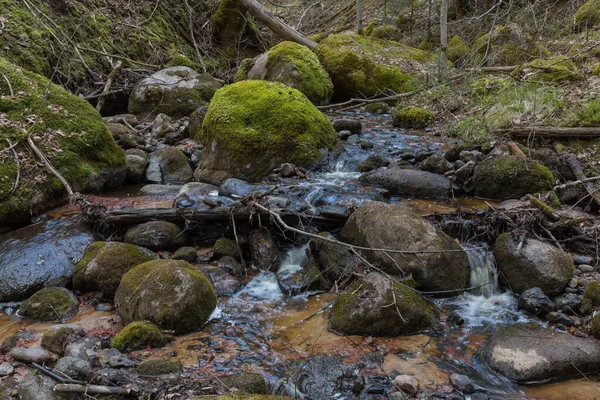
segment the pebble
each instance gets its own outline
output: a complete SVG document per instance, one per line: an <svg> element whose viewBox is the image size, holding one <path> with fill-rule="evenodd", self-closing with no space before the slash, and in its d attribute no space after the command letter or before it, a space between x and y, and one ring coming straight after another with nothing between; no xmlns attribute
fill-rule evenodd
<svg viewBox="0 0 600 400"><path fill-rule="evenodd" d="M475 389L473 382L470 378L464 375L458 374L452 374L450 377L451 384L458 390L464 393L469 394L474 393Z"/></svg>
<svg viewBox="0 0 600 400"><path fill-rule="evenodd" d="M593 266L586 264L581 264L576 268L583 272L591 272L595 271L595 268Z"/></svg>
<svg viewBox="0 0 600 400"><path fill-rule="evenodd" d="M592 257L579 254L571 254L571 256L575 264L579 265L583 264L587 265L591 264L593 260Z"/></svg>
<svg viewBox="0 0 600 400"><path fill-rule="evenodd" d="M568 286L571 288L575 288L578 284L578 280L577 278L573 278L569 281Z"/></svg>
<svg viewBox="0 0 600 400"><path fill-rule="evenodd" d="M581 275L582 271L580 269L576 268L573 271L573 276L577 277Z"/></svg>
<svg viewBox="0 0 600 400"><path fill-rule="evenodd" d="M411 376L407 375L399 375L393 379L393 384L404 392L410 394L414 396L418 393L419 389L419 383L417 379Z"/></svg>
<svg viewBox="0 0 600 400"><path fill-rule="evenodd" d="M0 364L0 377L2 377L10 375L14 372L14 369L11 364L7 363L2 363L4 364Z"/></svg>

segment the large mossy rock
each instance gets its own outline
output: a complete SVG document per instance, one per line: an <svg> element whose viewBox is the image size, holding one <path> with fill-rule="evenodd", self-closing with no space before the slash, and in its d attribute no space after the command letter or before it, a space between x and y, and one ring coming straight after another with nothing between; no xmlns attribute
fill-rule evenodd
<svg viewBox="0 0 600 400"><path fill-rule="evenodd" d="M366 258L391 275L400 276L404 274L412 274L419 290L430 291L453 290L464 289L468 283L469 264L467 255L453 239L405 206L401 205L393 205L377 202L367 202L353 213L343 228L342 235L343 240L351 244L378 249L400 250L409 252L424 251L418 254L385 253L380 251L365 251Z"/></svg>
<svg viewBox="0 0 600 400"><path fill-rule="evenodd" d="M449 60L453 62L461 61L465 58L470 54L470 50L468 45L461 36L455 35L448 42L448 46L447 55Z"/></svg>
<svg viewBox="0 0 600 400"><path fill-rule="evenodd" d="M152 348L161 347L167 343L167 339L162 333L156 325L143 321L134 321L126 326L113 338L112 347L124 353L128 353L133 351L145 349L149 347Z"/></svg>
<svg viewBox="0 0 600 400"><path fill-rule="evenodd" d="M196 270L187 262L174 260L155 260L137 266L125 274L115 296L115 303L118 314L125 323L141 320L148 320L162 329L174 330L178 334L188 333L201 328L207 321L216 306L216 295L213 287L207 277L202 273Z"/></svg>
<svg viewBox="0 0 600 400"><path fill-rule="evenodd" d="M60 181L45 168L36 165L39 161L26 146L26 138L29 134L52 164L64 177L76 192L97 191L121 185L125 178L125 155L115 142L99 114L88 102L70 93L41 76L14 65L0 57L0 71L10 83L15 97L11 96L8 84L4 79L0 80L0 167L0 226L26 224L32 215L67 201L67 193ZM9 142L16 146L17 159L8 149ZM18 174L20 179L15 189Z"/></svg>
<svg viewBox="0 0 600 400"><path fill-rule="evenodd" d="M87 248L82 258L76 266L73 276L73 288L82 292L101 291L106 298L113 298L117 290L122 277L132 268L145 262L158 259L156 254L147 249L126 243L114 242L95 242Z"/></svg>
<svg viewBox="0 0 600 400"><path fill-rule="evenodd" d="M473 180L475 195L479 197L501 200L514 198L518 198L526 194L533 194L542 191L546 191L551 189L554 182L554 178L550 170L537 161L528 160L511 155L491 157L478 164L474 172Z"/></svg>
<svg viewBox="0 0 600 400"><path fill-rule="evenodd" d="M334 99L347 99L353 97L371 97L388 92L402 93L417 89L424 71L423 63L433 60L432 54L397 42L390 41L358 35L337 34L322 40L314 50L333 81L334 89Z"/></svg>
<svg viewBox="0 0 600 400"><path fill-rule="evenodd" d="M600 0L589 0L584 3L579 8L574 15L575 24L581 29L586 28L591 28L595 26L600 25Z"/></svg>
<svg viewBox="0 0 600 400"><path fill-rule="evenodd" d="M246 80L227 86L217 91L210 105L202 126L202 132L199 138L204 146L198 179L211 182L222 181L229 176L256 182L286 161L297 166L310 167L316 165L336 143L336 136L331 122L299 91L279 83L253 80Z"/></svg>
<svg viewBox="0 0 600 400"><path fill-rule="evenodd" d="M569 58L565 56L556 56L558 57L547 58L539 58L524 66L517 69L514 73L519 74L524 72L528 73L527 79L535 81L542 81L557 84L568 82L576 82L584 79L584 75L578 70L574 62Z"/></svg>
<svg viewBox="0 0 600 400"><path fill-rule="evenodd" d="M392 121L394 126L403 128L418 129L424 128L433 123L434 115L432 111L421 108L420 107L406 106L400 104L394 108L392 115Z"/></svg>
<svg viewBox="0 0 600 400"><path fill-rule="evenodd" d="M328 104L333 93L333 85L327 72L320 63L316 55L305 46L292 42L287 41L278 44L266 53L254 59L245 60L235 77L236 81L251 79L279 82L299 90L315 105L324 105Z"/></svg>
<svg viewBox="0 0 600 400"><path fill-rule="evenodd" d="M519 250L519 242L508 233L504 233L497 238L494 246L493 253L502 278L511 289L518 293L522 293L526 290L538 286L547 296L557 296L564 292L565 288L572 276L574 264L570 255L551 245L534 239L527 239Z"/></svg>
<svg viewBox="0 0 600 400"><path fill-rule="evenodd" d="M600 368L600 346L593 341L575 337L568 333L554 331L537 325L514 325L499 327L491 338L486 341L481 350L484 359L492 369L496 370L510 379L519 382L527 382L540 381L552 378L566 379L570 376L581 376L581 374L594 373Z"/></svg>
<svg viewBox="0 0 600 400"><path fill-rule="evenodd" d="M157 115L163 113L174 118L180 118L188 116L200 106L208 104L216 91L223 85L208 73L200 74L188 67L176 66L159 71L141 81L133 90L130 95L128 109L131 114L135 114L141 120L151 119Z"/></svg>
<svg viewBox="0 0 600 400"><path fill-rule="evenodd" d="M413 334L437 327L437 321L431 306L422 298L406 286L394 281L382 274L373 272L363 278L337 297L330 312L330 328L336 332L349 335L378 336L393 336Z"/></svg>
<svg viewBox="0 0 600 400"><path fill-rule="evenodd" d="M73 293L66 289L61 287L47 287L37 292L23 303L19 309L19 314L24 317L42 321L61 321L66 320L72 317L77 313L79 306L79 302L77 298Z"/></svg>

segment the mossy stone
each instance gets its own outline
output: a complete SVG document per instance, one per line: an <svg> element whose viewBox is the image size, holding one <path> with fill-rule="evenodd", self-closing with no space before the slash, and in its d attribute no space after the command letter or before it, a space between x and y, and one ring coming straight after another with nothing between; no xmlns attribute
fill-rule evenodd
<svg viewBox="0 0 600 400"><path fill-rule="evenodd" d="M591 332L593 337L600 340L600 314L597 314L597 315L593 317L591 324Z"/></svg>
<svg viewBox="0 0 600 400"><path fill-rule="evenodd" d="M574 17L575 22L578 27L583 28L587 27L590 28L600 24L600 0L588 0L580 6L580 8L575 12Z"/></svg>
<svg viewBox="0 0 600 400"><path fill-rule="evenodd" d="M145 321L134 321L126 326L113 338L112 347L124 353L128 353L133 351L146 349L147 347L154 348L161 347L167 343L167 340L156 325L150 323Z"/></svg>
<svg viewBox="0 0 600 400"><path fill-rule="evenodd" d="M232 257L237 260L240 260L240 255L239 250L237 244L234 240L225 238L218 239L213 248L213 254L215 258L220 258L226 256Z"/></svg>
<svg viewBox="0 0 600 400"><path fill-rule="evenodd" d="M0 153L9 147L8 141L14 144L20 159L19 166L9 152L3 152L7 155L0 164L0 226L18 225L28 222L32 215L67 201L67 192L58 179L45 168L38 168L35 164L39 160L32 155L26 146L26 137L30 135L55 168L62 174L75 191L96 191L120 185L126 176L124 151L120 150L99 114L87 101L71 94L61 87L52 83L47 79L10 63L0 56L0 71L10 82L15 96L11 97L5 79L0 79L0 113L4 116L0 129ZM21 172L19 186L13 191L17 170ZM32 114L36 114L36 124L31 123Z"/></svg>
<svg viewBox="0 0 600 400"><path fill-rule="evenodd" d="M392 121L394 126L404 128L418 129L425 128L433 122L434 116L432 111L418 107L397 105L394 109L392 115Z"/></svg>
<svg viewBox="0 0 600 400"><path fill-rule="evenodd" d="M512 82L513 81L511 77L485 76L478 78L474 80L469 84L471 91L471 95L476 96L485 96L496 93L509 87Z"/></svg>
<svg viewBox="0 0 600 400"><path fill-rule="evenodd" d="M539 162L524 159L511 155L491 157L477 165L473 179L475 191L475 195L479 197L501 200L515 198L519 198L525 195L550 190L554 184L554 178L550 170Z"/></svg>
<svg viewBox="0 0 600 400"><path fill-rule="evenodd" d="M192 60L185 55L180 53L178 53L172 56L172 57L167 64L168 67L177 66L184 66L195 70L196 66Z"/></svg>
<svg viewBox="0 0 600 400"><path fill-rule="evenodd" d="M78 324L63 324L52 326L45 330L43 334L41 343L42 347L53 353L59 355L63 355L65 351L65 348L70 338L77 336L83 336L84 334L83 330Z"/></svg>
<svg viewBox="0 0 600 400"><path fill-rule="evenodd" d="M379 26L373 29L369 36L376 38L387 40L397 41L402 38L402 33L398 28L394 26L387 25L385 26Z"/></svg>
<svg viewBox="0 0 600 400"><path fill-rule="evenodd" d="M514 23L510 23L496 27L491 34L485 34L478 37L473 43L471 50L471 54L475 60L484 56L486 57L486 63L492 65L516 65L541 56L545 57L549 55L540 45L532 40L518 24Z"/></svg>
<svg viewBox="0 0 600 400"><path fill-rule="evenodd" d="M528 64L527 68L535 72L534 79L552 83L574 82L584 79L584 75L580 73L572 60L565 56L559 56L547 59L538 58ZM516 73L520 70L519 68Z"/></svg>
<svg viewBox="0 0 600 400"><path fill-rule="evenodd" d="M594 127L600 126L600 100L591 100L583 105L582 109L579 113L579 123L581 126Z"/></svg>
<svg viewBox="0 0 600 400"><path fill-rule="evenodd" d="M593 70L592 73L593 76L600 77L600 63L599 62Z"/></svg>
<svg viewBox="0 0 600 400"><path fill-rule="evenodd" d="M147 320L155 324L162 329L174 330L178 334L184 334L201 328L207 322L217 303L216 295L213 286L203 273L194 269L191 265L184 261L176 260L157 260L144 263L135 267L125 274L115 296L115 303L118 314L125 323L141 320Z"/></svg>
<svg viewBox="0 0 600 400"><path fill-rule="evenodd" d="M185 245L188 239L179 226L173 223L165 221L150 221L130 228L125 234L124 241L127 243L145 248L155 251L162 250L175 250Z"/></svg>
<svg viewBox="0 0 600 400"><path fill-rule="evenodd" d="M600 282L596 281L591 281L588 285L584 292L584 296L583 298L582 305L584 312L589 313L593 311L600 306Z"/></svg>
<svg viewBox="0 0 600 400"><path fill-rule="evenodd" d="M447 56L450 61L455 62L466 57L471 53L469 47L462 37L455 35L448 41L448 45Z"/></svg>
<svg viewBox="0 0 600 400"><path fill-rule="evenodd" d="M265 379L262 375L255 373L243 373L245 374L231 375L220 379L225 386L230 389L237 389L237 391L250 394L268 394L268 388Z"/></svg>
<svg viewBox="0 0 600 400"><path fill-rule="evenodd" d="M73 275L73 285L74 289L84 292L101 291L106 298L112 299L124 274L132 268L147 261L158 259L156 254L147 249L126 243L114 242L95 242L88 247L80 261L76 264Z"/></svg>
<svg viewBox="0 0 600 400"><path fill-rule="evenodd" d="M12 349L16 347L19 341L19 333L17 332L13 334L4 339L1 345L0 346L0 354L8 354Z"/></svg>
<svg viewBox="0 0 600 400"><path fill-rule="evenodd" d="M203 122L201 135L194 138L199 139L205 144L200 165L200 179L217 174L253 181L258 181L283 163L288 162L297 166L308 167L315 166L336 143L336 138L332 123L299 91L277 82L246 80L229 85L216 92Z"/></svg>
<svg viewBox="0 0 600 400"><path fill-rule="evenodd" d="M336 298L330 312L330 327L337 332L350 335L379 336L393 336L414 334L423 331L433 329L439 325L430 304L409 288L379 273L370 273L364 278L359 280Z"/></svg>
<svg viewBox="0 0 600 400"><path fill-rule="evenodd" d="M24 317L42 321L61 321L66 320L72 317L77 313L79 306L78 300L73 293L64 288L49 286L37 292L24 302L19 309L19 314Z"/></svg>
<svg viewBox="0 0 600 400"><path fill-rule="evenodd" d="M387 92L402 93L416 89L422 81L422 75L413 68L409 69L401 67L407 63L422 64L433 60L432 54L400 43L376 38L357 35L337 34L322 40L314 50L323 65L331 77L334 87L334 99L343 100L353 97L373 97Z"/></svg>
<svg viewBox="0 0 600 400"><path fill-rule="evenodd" d="M180 373L182 371L182 367L180 363L171 362L167 360L149 360L141 363L138 368L138 372L142 375L154 376L172 374Z"/></svg>
<svg viewBox="0 0 600 400"><path fill-rule="evenodd" d="M381 102L373 102L375 103L370 103L365 106L364 109L367 112L373 114L383 114L388 113L388 112L390 108L387 103Z"/></svg>

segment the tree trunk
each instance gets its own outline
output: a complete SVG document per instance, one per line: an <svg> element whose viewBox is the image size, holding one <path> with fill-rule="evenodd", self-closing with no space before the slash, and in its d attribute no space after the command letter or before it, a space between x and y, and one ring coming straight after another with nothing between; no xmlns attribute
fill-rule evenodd
<svg viewBox="0 0 600 400"><path fill-rule="evenodd" d="M360 35L364 34L363 33L362 18L362 0L356 0L356 19L357 33Z"/></svg>
<svg viewBox="0 0 600 400"><path fill-rule="evenodd" d="M447 80L447 57L448 35L448 26L447 22L448 6L448 0L441 0L440 21L440 37L441 47L439 63L440 78L443 81Z"/></svg>
<svg viewBox="0 0 600 400"><path fill-rule="evenodd" d="M309 48L312 49L317 46L317 43L295 30L268 11L268 10L255 0L238 0L239 3L248 10L253 17L264 24L276 34L286 40L296 42Z"/></svg>

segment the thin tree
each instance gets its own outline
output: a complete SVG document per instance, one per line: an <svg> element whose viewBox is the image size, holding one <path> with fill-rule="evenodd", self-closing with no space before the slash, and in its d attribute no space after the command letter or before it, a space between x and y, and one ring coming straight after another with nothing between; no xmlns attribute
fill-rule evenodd
<svg viewBox="0 0 600 400"><path fill-rule="evenodd" d="M441 47L439 61L439 65L440 79L444 81L447 79L447 58L448 36L448 26L447 22L448 8L448 0L441 0L440 19L440 37Z"/></svg>
<svg viewBox="0 0 600 400"><path fill-rule="evenodd" d="M356 17L357 33L361 35L362 35L363 31L362 22L362 0L357 0L356 3Z"/></svg>

